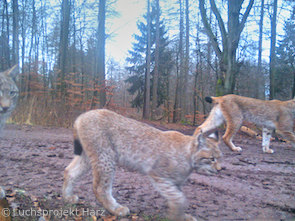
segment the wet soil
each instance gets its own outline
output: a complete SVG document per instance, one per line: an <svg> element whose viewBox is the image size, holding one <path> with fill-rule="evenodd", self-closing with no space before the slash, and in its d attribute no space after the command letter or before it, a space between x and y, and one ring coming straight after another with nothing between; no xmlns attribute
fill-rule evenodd
<svg viewBox="0 0 295 221"><path fill-rule="evenodd" d="M126 218L113 217L107 213L95 199L92 189L91 173L87 174L76 184L75 191L81 200L78 205L69 205L62 202L61 191L63 180L63 171L73 157L72 133L70 129L60 128L49 128L38 126L29 126L7 125L3 136L0 140L0 184L6 191L10 207L16 211L29 210L58 210L64 214L35 214L28 216L17 213L13 214L13 220L81 220L119 220L164 220L166 208L166 202L153 188L148 178L137 173L126 171L122 168L118 168L113 186L113 195L121 203L129 207L132 214ZM274 154L263 154L261 148L261 141L254 139L239 133L234 139L235 145L243 147L243 152L239 153L232 152L222 143L221 148L223 154L222 165L224 169L218 174L214 176L206 176L193 173L183 186L183 190L187 198L187 212L195 216L200 220L295 220L295 149L288 144L280 142L272 142L271 145L275 152ZM193 128L182 128L182 133L193 134ZM66 210L76 210L68 215ZM157 126L165 130L165 126Z"/></svg>

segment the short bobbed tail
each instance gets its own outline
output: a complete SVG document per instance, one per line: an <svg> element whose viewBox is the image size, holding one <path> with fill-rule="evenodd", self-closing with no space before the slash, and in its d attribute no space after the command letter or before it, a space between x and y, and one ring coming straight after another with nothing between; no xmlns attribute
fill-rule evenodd
<svg viewBox="0 0 295 221"><path fill-rule="evenodd" d="M205 97L205 101L209 103L212 103L213 101L212 97Z"/></svg>
<svg viewBox="0 0 295 221"><path fill-rule="evenodd" d="M74 154L77 155L81 155L83 150L82 146L79 139L74 139Z"/></svg>
<svg viewBox="0 0 295 221"><path fill-rule="evenodd" d="M81 144L77 131L75 124L74 127L74 153L75 155L79 155L80 156L82 154L83 150L82 144Z"/></svg>

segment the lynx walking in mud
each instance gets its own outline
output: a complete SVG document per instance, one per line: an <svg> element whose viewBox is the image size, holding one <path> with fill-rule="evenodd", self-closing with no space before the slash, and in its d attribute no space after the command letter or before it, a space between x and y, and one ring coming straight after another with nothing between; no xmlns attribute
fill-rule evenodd
<svg viewBox="0 0 295 221"><path fill-rule="evenodd" d="M197 220L193 217L184 213L186 201L185 197L180 188L186 179L194 169L199 173L212 174L221 169L217 160L221 155L218 145L218 141L213 138L203 138L202 134L195 134L195 136L187 136L175 131L170 131L164 132L140 122L122 116L108 110L92 110L79 116L75 122L74 127L74 131L75 157L66 169L64 173L63 196L65 200L75 203L79 198L72 194L73 183L87 170L91 167L93 175L93 189L97 199L109 212L118 216L124 216L129 214L129 209L117 203L112 194L112 185L116 165L123 166L130 170L137 171L150 177L157 190L167 199L169 208L169 217L174 220L180 221L185 220Z"/></svg>
<svg viewBox="0 0 295 221"><path fill-rule="evenodd" d="M282 101L276 100L262 100L234 95L227 95L219 97L206 97L205 99L207 102L215 104L208 117L205 122L196 129L195 134L200 132L205 133L215 130L226 121L226 131L223 137L224 143L234 151L241 151L242 147L237 147L232 143L232 139L242 125L243 121L254 123L259 126L263 127L263 135L262 150L266 153L273 153L274 151L269 148L271 133L275 129L286 139L290 141L293 147L295 147L295 135L293 131L295 114L295 100Z"/></svg>
<svg viewBox="0 0 295 221"><path fill-rule="evenodd" d="M0 72L0 136L1 134L2 129L4 126L6 121L14 109L16 105L18 97L18 89L13 79L18 73L17 71L18 69L16 64L14 67L3 72Z"/></svg>

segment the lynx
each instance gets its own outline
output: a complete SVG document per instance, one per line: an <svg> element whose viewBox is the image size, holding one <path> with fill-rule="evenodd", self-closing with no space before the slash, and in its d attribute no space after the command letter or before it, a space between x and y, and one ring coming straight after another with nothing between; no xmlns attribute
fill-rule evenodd
<svg viewBox="0 0 295 221"><path fill-rule="evenodd" d="M234 95L226 95L219 97L206 97L205 99L207 102L215 104L208 117L205 122L196 129L195 133L200 133L198 132L206 133L214 130L225 122L226 122L226 131L223 137L224 143L234 151L242 151L242 147L237 147L232 143L232 139L239 129L244 121L254 123L259 126L263 127L263 133L262 150L266 153L273 153L274 151L269 148L271 135L272 131L276 129L283 137L291 142L292 146L295 146L295 136L293 130L293 120L295 116L295 100L282 101L276 100L262 100Z"/></svg>
<svg viewBox="0 0 295 221"><path fill-rule="evenodd" d="M3 72L0 72L0 133L1 135L1 131L4 126L6 121L9 117L11 113L14 109L16 105L18 97L18 89L15 83L14 79L18 71L17 64L13 67Z"/></svg>
<svg viewBox="0 0 295 221"><path fill-rule="evenodd" d="M208 137L204 138L202 134L196 134L193 136L187 136L175 131L170 131L164 132L145 124L132 119L127 118L108 110L103 109L101 110L93 110L80 115L76 120L74 126L74 151L75 157L65 170L64 175L63 196L66 201L74 203L78 201L78 196L72 195L73 183L86 171L92 168L93 180L93 190L98 201L111 213L117 216L125 216L129 214L129 208L117 203L112 194L112 186L114 174L116 166L123 166L132 171L136 171L149 176L152 182L161 195L167 199L169 209L168 214L170 219L179 221L184 220L196 220L194 217L184 213L186 198L181 190L181 186L193 170L202 173L210 175L218 172L221 168L217 159L221 157L221 153L218 146L218 141L213 137Z"/></svg>

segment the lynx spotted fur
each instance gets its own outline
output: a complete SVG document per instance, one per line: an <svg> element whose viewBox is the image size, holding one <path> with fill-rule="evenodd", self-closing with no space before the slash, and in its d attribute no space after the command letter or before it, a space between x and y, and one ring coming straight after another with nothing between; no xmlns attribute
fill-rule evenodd
<svg viewBox="0 0 295 221"><path fill-rule="evenodd" d="M263 127L263 133L262 150L266 153L273 153L274 151L269 148L271 135L272 131L275 130L291 143L295 148L295 135L293 131L295 114L295 99L286 101L272 100L262 100L240 96L231 94L219 97L206 97L205 100L210 103L215 104L205 122L196 129L195 133L208 133L226 122L226 131L223 137L224 143L234 151L241 151L242 147L237 147L232 143L232 139L242 125L243 121L254 123L258 126Z"/></svg>
<svg viewBox="0 0 295 221"><path fill-rule="evenodd" d="M92 168L93 180L93 190L98 201L111 213L118 216L124 216L129 214L129 209L119 204L112 196L112 186L114 174L116 166L123 166L128 169L139 172L150 177L155 187L163 197L167 199L169 209L168 214L170 219L180 221L196 219L190 215L184 213L186 201L184 194L181 190L181 186L193 170L206 174L213 174L221 169L217 160L221 155L217 140L209 137L203 138L202 134L196 134L193 136L187 136L175 131L170 131L164 132L142 123L122 116L108 110L92 110L83 114L78 117L74 125L75 157L66 169L64 173L63 196L65 200L75 203L79 198L73 194L73 183L86 171Z"/></svg>

